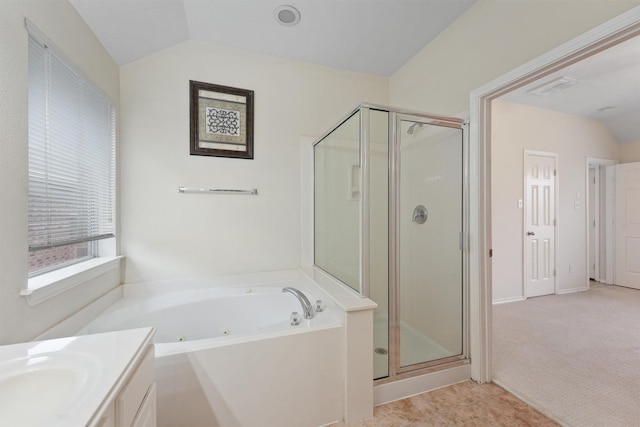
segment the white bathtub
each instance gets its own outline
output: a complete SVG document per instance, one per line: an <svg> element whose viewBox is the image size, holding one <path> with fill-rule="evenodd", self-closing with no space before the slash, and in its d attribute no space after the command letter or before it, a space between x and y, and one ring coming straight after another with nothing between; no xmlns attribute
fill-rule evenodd
<svg viewBox="0 0 640 427"><path fill-rule="evenodd" d="M197 283L197 289L174 291L190 283L148 284L137 286L144 292L137 292L134 284L130 294L145 294L123 298L83 328L78 334L95 333L148 326L156 327L156 376L158 395L158 426L297 426L318 426L341 420L344 412L344 313L333 304L312 281L301 278L292 281L224 287L202 288L207 284ZM294 295L281 292L286 285L302 290L312 302L322 298L326 310L296 326L291 326L290 315L294 310L302 315L302 306Z"/></svg>
<svg viewBox="0 0 640 427"><path fill-rule="evenodd" d="M80 334L96 333L151 326L157 329L154 339L157 355L161 356L179 352L230 344L235 342L303 332L310 328L316 329L329 326L334 326L341 321L334 307L326 300L322 302L326 307L325 311L318 313L314 319L302 321L300 325L293 326L290 319L291 313L296 311L302 316L302 305L292 294L282 292L284 285L308 289L308 285L303 285L299 282L287 282L278 287L266 285L214 288L184 291L165 292L150 295L124 298L80 331ZM318 299L307 291L306 295L313 303Z"/></svg>

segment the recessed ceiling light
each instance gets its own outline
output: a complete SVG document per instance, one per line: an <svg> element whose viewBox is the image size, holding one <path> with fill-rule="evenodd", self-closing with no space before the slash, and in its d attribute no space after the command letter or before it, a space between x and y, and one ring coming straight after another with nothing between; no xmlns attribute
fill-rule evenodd
<svg viewBox="0 0 640 427"><path fill-rule="evenodd" d="M527 91L529 93L542 96L547 96L558 92L564 90L568 89L582 82L580 80L574 79L567 77L561 77Z"/></svg>
<svg viewBox="0 0 640 427"><path fill-rule="evenodd" d="M300 12L294 7L290 5L279 5L274 11L274 16L277 22L285 26L293 26L299 23L301 18Z"/></svg>

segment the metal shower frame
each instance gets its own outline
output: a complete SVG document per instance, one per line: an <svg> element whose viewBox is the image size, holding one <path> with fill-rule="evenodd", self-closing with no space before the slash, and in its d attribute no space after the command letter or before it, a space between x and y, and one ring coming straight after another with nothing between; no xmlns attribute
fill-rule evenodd
<svg viewBox="0 0 640 427"><path fill-rule="evenodd" d="M388 195L389 199L388 236L389 338L389 369L387 377L376 380L376 384L388 382L469 363L469 214L469 150L468 125L463 119L413 111L368 103L361 103L347 114L335 125L313 143L314 147L354 115L360 111L359 154L360 169L359 234L359 251L360 255L359 276L359 294L363 297L370 297L370 225L369 217L370 195L370 111L374 110L388 113L388 154L389 158L388 171ZM460 129L462 133L462 232L460 240L462 255L462 295L463 331L462 354L445 358L400 368L400 343L398 295L400 291L399 252L399 229L397 220L399 216L398 192L400 187L399 134L401 120L408 120L426 124ZM348 289L353 289L345 284Z"/></svg>

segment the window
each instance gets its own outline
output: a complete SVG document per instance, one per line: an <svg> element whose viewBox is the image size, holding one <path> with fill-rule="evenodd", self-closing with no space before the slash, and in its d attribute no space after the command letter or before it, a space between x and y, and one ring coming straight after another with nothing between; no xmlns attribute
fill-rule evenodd
<svg viewBox="0 0 640 427"><path fill-rule="evenodd" d="M115 110L112 102L47 41L28 25L29 33L29 118L29 273L33 276L97 256L97 240L114 237L115 227Z"/></svg>

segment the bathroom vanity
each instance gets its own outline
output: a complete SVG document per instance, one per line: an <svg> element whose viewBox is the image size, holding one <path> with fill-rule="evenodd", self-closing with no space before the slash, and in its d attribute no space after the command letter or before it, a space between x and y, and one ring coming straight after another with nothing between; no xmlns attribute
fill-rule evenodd
<svg viewBox="0 0 640 427"><path fill-rule="evenodd" d="M156 401L154 375L154 364L153 327L16 344L0 347L0 425L41 426L156 427Z"/></svg>

